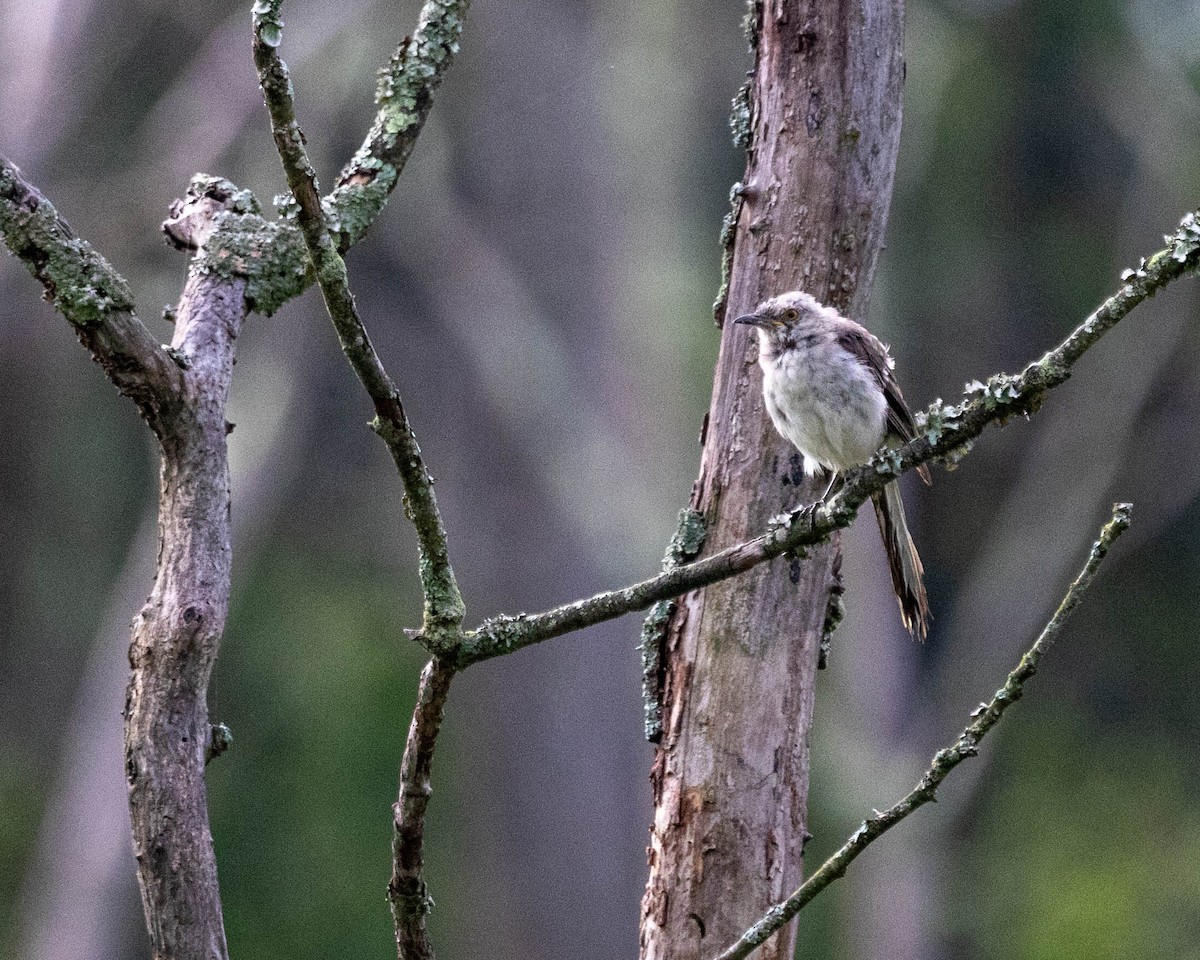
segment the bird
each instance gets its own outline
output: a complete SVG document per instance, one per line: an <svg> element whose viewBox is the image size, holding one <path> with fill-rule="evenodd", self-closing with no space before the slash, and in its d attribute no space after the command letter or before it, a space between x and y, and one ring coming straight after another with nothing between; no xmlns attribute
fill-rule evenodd
<svg viewBox="0 0 1200 960"><path fill-rule="evenodd" d="M859 323L846 318L805 291L790 291L763 301L752 313L736 317L734 323L752 326L757 332L765 409L776 430L802 453L805 473L812 477L824 470L832 473L822 501L830 494L840 472L864 464L884 446L900 446L917 436L915 421L893 373L894 363L885 345ZM930 617L922 563L908 529L898 483L894 480L872 498L904 627L916 638L925 639ZM927 485L931 482L928 470L923 464L916 470Z"/></svg>

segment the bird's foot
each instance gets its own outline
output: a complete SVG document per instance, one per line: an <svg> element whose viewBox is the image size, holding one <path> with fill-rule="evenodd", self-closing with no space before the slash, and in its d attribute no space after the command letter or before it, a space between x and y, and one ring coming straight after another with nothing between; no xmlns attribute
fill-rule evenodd
<svg viewBox="0 0 1200 960"><path fill-rule="evenodd" d="M825 504L825 498L814 501L802 507L797 510L797 517L801 520L807 520L811 530L814 534L816 530L816 525L817 513Z"/></svg>

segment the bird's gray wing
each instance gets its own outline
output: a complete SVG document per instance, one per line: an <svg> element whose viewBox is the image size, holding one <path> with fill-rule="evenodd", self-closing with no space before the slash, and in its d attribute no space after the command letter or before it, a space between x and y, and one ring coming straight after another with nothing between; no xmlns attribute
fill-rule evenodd
<svg viewBox="0 0 1200 960"><path fill-rule="evenodd" d="M915 420L892 371L892 362L886 348L881 341L859 324L847 321L837 327L836 342L850 353L872 373L884 394L887 406L887 431L906 443L917 436ZM917 468L917 472L927 484L931 482L928 469L923 465Z"/></svg>

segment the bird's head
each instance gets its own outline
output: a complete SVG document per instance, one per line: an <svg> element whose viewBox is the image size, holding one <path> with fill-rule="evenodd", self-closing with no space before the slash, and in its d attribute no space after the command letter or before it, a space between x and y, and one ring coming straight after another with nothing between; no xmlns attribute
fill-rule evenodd
<svg viewBox="0 0 1200 960"><path fill-rule="evenodd" d="M763 302L751 313L737 317L734 323L753 326L759 330L764 341L781 341L792 340L794 332L822 319L829 310L808 293L801 291L791 291L771 298Z"/></svg>

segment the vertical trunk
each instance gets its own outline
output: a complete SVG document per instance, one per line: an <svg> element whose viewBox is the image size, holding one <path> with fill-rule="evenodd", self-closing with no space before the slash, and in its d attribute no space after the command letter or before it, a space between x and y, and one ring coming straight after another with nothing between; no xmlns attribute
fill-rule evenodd
<svg viewBox="0 0 1200 960"><path fill-rule="evenodd" d="M186 372L185 395L160 436L162 447L158 564L153 592L134 622L130 659L133 670L125 712L126 766L134 849L144 909L156 960L225 960L227 953L212 840L208 818L204 772L210 736L206 694L226 618L230 589L230 500L225 411L232 372L235 339L246 314L243 285L192 272L181 302L172 346Z"/></svg>
<svg viewBox="0 0 1200 960"><path fill-rule="evenodd" d="M805 560L785 558L685 597L668 629L664 652L664 735L652 776L655 805L641 932L642 960L697 958L718 952L801 880L808 782L808 744L818 649L836 552L836 545L812 551ZM728 304L731 315L747 312L762 298L799 287L857 319L865 319L871 277L882 244L900 134L903 6L901 0L778 0L755 4L757 63L750 96L751 146L733 249ZM725 324L702 462L691 505L707 520L706 553L763 531L772 515L810 500L820 491L802 480L799 457L774 431L763 412L753 340L744 327ZM794 929L763 946L763 957L790 958L794 950Z"/></svg>

